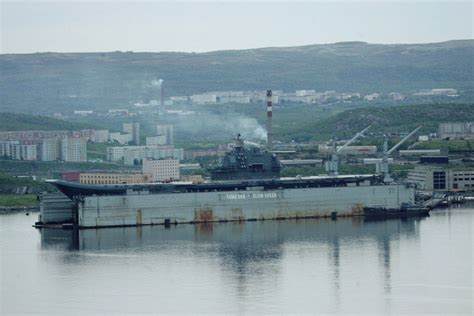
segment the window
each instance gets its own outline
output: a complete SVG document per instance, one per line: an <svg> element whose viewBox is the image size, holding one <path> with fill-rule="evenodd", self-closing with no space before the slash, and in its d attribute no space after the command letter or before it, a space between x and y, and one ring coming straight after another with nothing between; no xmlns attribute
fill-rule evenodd
<svg viewBox="0 0 474 316"><path fill-rule="evenodd" d="M433 174L433 186L434 190L445 190L446 188L446 172L444 171L434 171Z"/></svg>

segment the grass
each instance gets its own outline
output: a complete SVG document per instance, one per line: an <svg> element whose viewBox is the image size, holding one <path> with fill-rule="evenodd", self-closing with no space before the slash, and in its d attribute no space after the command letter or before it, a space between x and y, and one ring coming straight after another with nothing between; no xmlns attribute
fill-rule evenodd
<svg viewBox="0 0 474 316"><path fill-rule="evenodd" d="M7 207L21 207L36 206L38 203L36 194L0 194L0 206Z"/></svg>
<svg viewBox="0 0 474 316"><path fill-rule="evenodd" d="M470 140L442 140L434 139L436 140L432 140L418 143L414 149L431 149L452 150L473 150L474 148L474 144L473 142L472 144Z"/></svg>

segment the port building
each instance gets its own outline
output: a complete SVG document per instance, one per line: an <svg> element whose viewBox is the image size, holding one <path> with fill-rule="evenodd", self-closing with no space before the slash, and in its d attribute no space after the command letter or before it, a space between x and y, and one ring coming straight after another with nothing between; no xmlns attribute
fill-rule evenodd
<svg viewBox="0 0 474 316"><path fill-rule="evenodd" d="M443 123L439 125L439 136L442 138L458 139L465 138L470 139L474 138L474 122L465 122L461 123Z"/></svg>
<svg viewBox="0 0 474 316"><path fill-rule="evenodd" d="M443 191L462 190L469 191L474 190L474 170L451 170L443 167L443 166L430 165L428 166L418 166L414 169L409 171L407 178L407 182L415 184L420 190L435 191Z"/></svg>

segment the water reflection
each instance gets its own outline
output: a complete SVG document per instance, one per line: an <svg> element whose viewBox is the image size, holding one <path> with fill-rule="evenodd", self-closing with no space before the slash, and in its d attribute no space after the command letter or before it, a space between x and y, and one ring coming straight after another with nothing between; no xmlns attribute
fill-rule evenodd
<svg viewBox="0 0 474 316"><path fill-rule="evenodd" d="M279 258L280 253L279 249L285 242L310 242L327 244L332 247L335 266L339 259L339 240L364 241L368 239L376 241L383 253L383 261L385 266L390 260L390 241L397 240L402 236L415 237L419 234L419 223L423 218L380 220L376 221L359 218L347 218L334 221L329 219L317 219L224 223L188 225L178 225L167 228L160 226L127 227L77 230L47 229L41 229L41 244L42 248L61 247L65 250L98 251L110 251L133 247L165 246L167 242L186 241L198 244L215 243L219 244L219 250L222 256L226 257L230 255L237 261L244 261L248 258L263 260Z"/></svg>
<svg viewBox="0 0 474 316"><path fill-rule="evenodd" d="M267 273L269 269L278 269L278 265L284 255L286 245L298 243L307 244L317 251L327 249L328 259L334 285L334 297L338 300L340 289L341 243L349 243L357 248L357 243L366 245L372 242L378 247L379 265L384 268L378 270L383 273L384 289L387 294L391 291L391 244L402 236L418 238L419 232L419 222L423 220L414 218L402 220L369 221L361 218L347 218L334 221L327 219L254 222L189 225L181 225L169 227L155 226L75 230L41 229L41 248L46 249L64 249L63 258L65 263L73 263L79 261L77 254L88 253L114 254L132 251L136 254L154 252L158 253L176 249L186 256L186 252L191 251L192 255L207 255L220 258L222 265L233 272L237 280L238 287L245 287L247 277L255 277Z"/></svg>
<svg viewBox="0 0 474 316"><path fill-rule="evenodd" d="M474 208L467 206L463 209L433 211L430 217L422 219L396 220L372 222L361 219L271 221L206 225L177 225L167 229L162 226L135 228L118 228L75 231L30 228L35 218L21 214L0 216L0 239L3 266L2 285L3 311L9 313L62 313L66 310L102 313L199 313L244 314L277 313L282 314L315 313L334 314L472 313L472 246L472 222L474 218Z"/></svg>

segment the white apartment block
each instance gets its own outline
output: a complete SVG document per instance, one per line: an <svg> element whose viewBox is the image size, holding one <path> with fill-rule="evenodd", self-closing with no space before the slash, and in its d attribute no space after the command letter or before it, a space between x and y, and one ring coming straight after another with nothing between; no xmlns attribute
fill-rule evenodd
<svg viewBox="0 0 474 316"><path fill-rule="evenodd" d="M123 161L124 164L129 165L140 165L145 158L159 159L168 158L174 158L180 160L184 160L184 150L181 148L177 149L172 146L163 145L165 146L126 146L120 147L116 146L112 147L107 147L107 160L116 162Z"/></svg>
<svg viewBox="0 0 474 316"><path fill-rule="evenodd" d="M21 143L18 141L0 141L0 157L10 157L12 156L11 149L12 145L18 145Z"/></svg>
<svg viewBox="0 0 474 316"><path fill-rule="evenodd" d="M151 175L151 179L153 182L162 181L180 180L179 159L164 159L156 160L147 158L143 160L143 164L142 168L143 174L147 174Z"/></svg>
<svg viewBox="0 0 474 316"><path fill-rule="evenodd" d="M251 97L249 96L222 96L218 98L218 102L223 104L228 103L248 104L251 103Z"/></svg>
<svg viewBox="0 0 474 316"><path fill-rule="evenodd" d="M107 147L107 160L116 162L118 161L122 161L124 156L124 152L126 147L121 147L116 146L112 147Z"/></svg>
<svg viewBox="0 0 474 316"><path fill-rule="evenodd" d="M364 100L367 101L372 101L376 100L381 96L377 93L374 93L364 96Z"/></svg>
<svg viewBox="0 0 474 316"><path fill-rule="evenodd" d="M193 95L192 94L191 99L193 103L202 105L205 104L216 104L217 102L217 95L213 94L196 94L198 95Z"/></svg>
<svg viewBox="0 0 474 316"><path fill-rule="evenodd" d="M173 125L169 124L161 124L156 126L156 135L161 136L159 135L164 135L166 138L166 143L164 144L173 145L174 143L174 129Z"/></svg>
<svg viewBox="0 0 474 316"><path fill-rule="evenodd" d="M139 123L123 123L123 132L126 134L131 134L132 136L132 140L134 145L139 145L140 140L139 131L139 127L140 127Z"/></svg>
<svg viewBox="0 0 474 316"><path fill-rule="evenodd" d="M435 89L432 89L431 92L434 95L457 95L458 91L456 89L448 88L439 88Z"/></svg>
<svg viewBox="0 0 474 316"><path fill-rule="evenodd" d="M109 130L95 130L94 133L95 138L94 141L96 143L106 143L109 139Z"/></svg>
<svg viewBox="0 0 474 316"><path fill-rule="evenodd" d="M40 145L39 146L39 159L42 161L56 161L60 159L60 144L61 140L57 138L47 138L49 139L44 139L42 140Z"/></svg>
<svg viewBox="0 0 474 316"><path fill-rule="evenodd" d="M109 140L111 141L115 141L122 145L126 145L127 144L133 140L133 135L131 134L116 132L112 132L114 133L109 133Z"/></svg>
<svg viewBox="0 0 474 316"><path fill-rule="evenodd" d="M167 144L167 140L166 135L160 135L156 136L146 137L146 145L149 146L163 145Z"/></svg>
<svg viewBox="0 0 474 316"><path fill-rule="evenodd" d="M184 152L182 148L178 149L163 149L159 147L146 146L145 148L129 148L124 151L123 161L125 165L141 165L145 158L158 159L173 158L179 160L184 160Z"/></svg>
<svg viewBox="0 0 474 316"><path fill-rule="evenodd" d="M38 156L37 154L38 150L37 151L38 146L36 145L30 145L14 144L12 145L11 146L11 155L12 159L19 160L37 160Z"/></svg>
<svg viewBox="0 0 474 316"><path fill-rule="evenodd" d="M314 90L296 90L295 92L296 96L300 97L304 96L313 95L317 92Z"/></svg>
<svg viewBox="0 0 474 316"><path fill-rule="evenodd" d="M71 162L87 162L87 153L86 140L83 138L76 138L66 137L61 140L61 160Z"/></svg>

